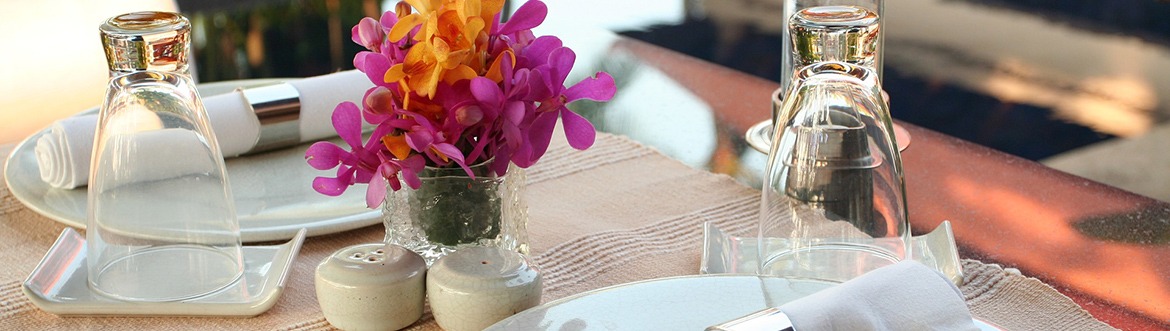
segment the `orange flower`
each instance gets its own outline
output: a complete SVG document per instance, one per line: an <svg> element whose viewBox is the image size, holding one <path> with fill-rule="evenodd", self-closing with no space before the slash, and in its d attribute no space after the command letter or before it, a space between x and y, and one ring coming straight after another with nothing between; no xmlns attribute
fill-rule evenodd
<svg viewBox="0 0 1170 331"><path fill-rule="evenodd" d="M409 157L411 153L411 149L407 142L404 135L398 134L400 135L386 135L382 137L383 144L394 157L398 159L403 160Z"/></svg>
<svg viewBox="0 0 1170 331"><path fill-rule="evenodd" d="M462 80L469 80L480 75L486 70L488 21L495 18L503 6L503 0L403 0L410 7L399 4L396 8L399 19L388 34L390 40L399 41L416 28L420 29L412 38L414 42L403 62L390 68L383 77L386 82L398 82L408 96L404 104L408 104L410 92L426 98L433 98L439 82L450 84ZM408 12L412 6L417 13Z"/></svg>

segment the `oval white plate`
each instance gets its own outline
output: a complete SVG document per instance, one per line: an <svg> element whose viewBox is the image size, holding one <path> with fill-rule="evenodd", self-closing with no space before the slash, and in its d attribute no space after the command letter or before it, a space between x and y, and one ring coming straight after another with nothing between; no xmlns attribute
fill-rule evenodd
<svg viewBox="0 0 1170 331"><path fill-rule="evenodd" d="M324 196L311 189L311 179L329 173L311 168L304 162L304 153L309 143L271 152L227 159L227 166L244 243L292 239L302 227L311 236L344 231L380 223L380 210L365 209L364 187L355 186L339 197ZM40 179L34 152L37 138L48 132L46 128L25 139L13 151L5 168L5 178L11 194L30 209L49 218L77 228L86 228L87 191L83 188L68 190L53 188ZM276 79L256 79L199 84L200 95L207 96L231 92L238 87L260 86L285 81ZM97 109L90 109L78 115L97 113Z"/></svg>
<svg viewBox="0 0 1170 331"><path fill-rule="evenodd" d="M487 330L699 330L770 307L775 307L835 285L829 282L776 278L765 278L743 275L701 275L656 279L619 285L587 292L556 300L522 312L491 326ZM975 324L983 330L999 330L976 319Z"/></svg>

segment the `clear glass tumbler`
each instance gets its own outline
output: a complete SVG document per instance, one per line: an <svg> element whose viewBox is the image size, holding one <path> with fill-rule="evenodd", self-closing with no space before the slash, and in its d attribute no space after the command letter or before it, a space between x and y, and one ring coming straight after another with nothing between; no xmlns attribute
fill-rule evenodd
<svg viewBox="0 0 1170 331"><path fill-rule="evenodd" d="M822 62L805 67L795 75L794 84L785 94L765 173L759 229L761 274L845 282L874 269L893 264L910 256L910 232L906 215L902 166L893 135L893 126L875 74L870 68L839 62Z"/></svg>
<svg viewBox="0 0 1170 331"><path fill-rule="evenodd" d="M157 302L195 299L227 288L239 281L244 271L239 227L223 158L193 82L184 73L186 66L180 62L178 71L153 70L149 60L134 57L158 57L162 52L135 52L132 48L149 49L149 43L133 37L131 32L121 45L106 45L112 72L121 71L111 79L104 104L100 109L88 184L87 237L87 267L90 288L96 292L120 300ZM185 18L171 13L134 13L115 17L110 21L123 27L145 27L156 31L161 25L174 24L189 27ZM182 42L160 50L169 51L177 47L187 47L186 38ZM103 41L108 33L103 25Z"/></svg>

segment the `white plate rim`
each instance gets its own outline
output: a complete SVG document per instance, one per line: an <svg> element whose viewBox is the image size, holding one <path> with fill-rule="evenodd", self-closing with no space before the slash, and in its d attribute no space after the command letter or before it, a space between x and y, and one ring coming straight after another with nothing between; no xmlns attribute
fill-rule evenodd
<svg viewBox="0 0 1170 331"><path fill-rule="evenodd" d="M500 321L487 328L487 330L510 330L503 326L513 320L527 317L523 314L548 310L573 301L592 296L604 294L646 284L664 282L695 279L718 278L736 279L749 278L758 278L758 276L749 274L700 274L698 275L686 275L642 280L626 283L613 285L579 293L553 300L521 312ZM1003 329L993 324L987 322L977 317L973 317L974 324L983 331L998 331ZM832 283L828 281L807 279L784 278L787 282L800 283Z"/></svg>
<svg viewBox="0 0 1170 331"><path fill-rule="evenodd" d="M316 219L298 223L288 223L279 225L253 226L245 222L241 222L241 236L243 241L249 243L285 240L292 239L300 229L306 229L308 237L341 232L381 223L381 210L364 209L364 211L336 217ZM47 133L50 128L46 127L29 136L16 145L7 157L4 169L4 177L9 193L27 208L42 216L63 224L80 229L86 228L84 219L78 220L70 218L62 211L54 209L44 203L37 203L42 199L32 196L30 190L14 183L18 170L20 161L30 157L35 161L33 153L37 138ZM258 86L294 80L299 78L267 78L259 79L233 80L200 84L199 89L219 89L230 90L243 86ZM98 108L94 107L73 115L78 116L96 113ZM353 202L364 208L364 200ZM37 179L32 182L42 183ZM43 188L49 189L46 183Z"/></svg>

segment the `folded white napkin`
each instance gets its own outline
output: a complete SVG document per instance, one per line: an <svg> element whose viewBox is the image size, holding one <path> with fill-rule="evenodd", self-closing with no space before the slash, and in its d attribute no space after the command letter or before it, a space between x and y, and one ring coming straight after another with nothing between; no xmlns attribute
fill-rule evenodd
<svg viewBox="0 0 1170 331"><path fill-rule="evenodd" d="M89 177L89 169L97 118L97 114L67 118L57 121L50 128L48 133L38 138L34 150L42 180L55 188L70 189L86 185ZM351 70L327 75L307 78L289 82L300 94L301 109L300 118L300 142L313 141L336 136L331 120L332 111L338 103L348 101L360 104L366 90L372 85L365 74L355 70ZM220 95L206 96L202 99L213 131L220 145L221 151L225 157L238 156L251 150L260 138L261 125L242 94L238 91ZM184 161L180 158L175 160L177 164Z"/></svg>
<svg viewBox="0 0 1170 331"><path fill-rule="evenodd" d="M979 330L976 326L959 289L943 275L915 261L904 261L897 264L877 269L852 280L781 306L780 310L787 315L795 330L804 331L831 330Z"/></svg>

